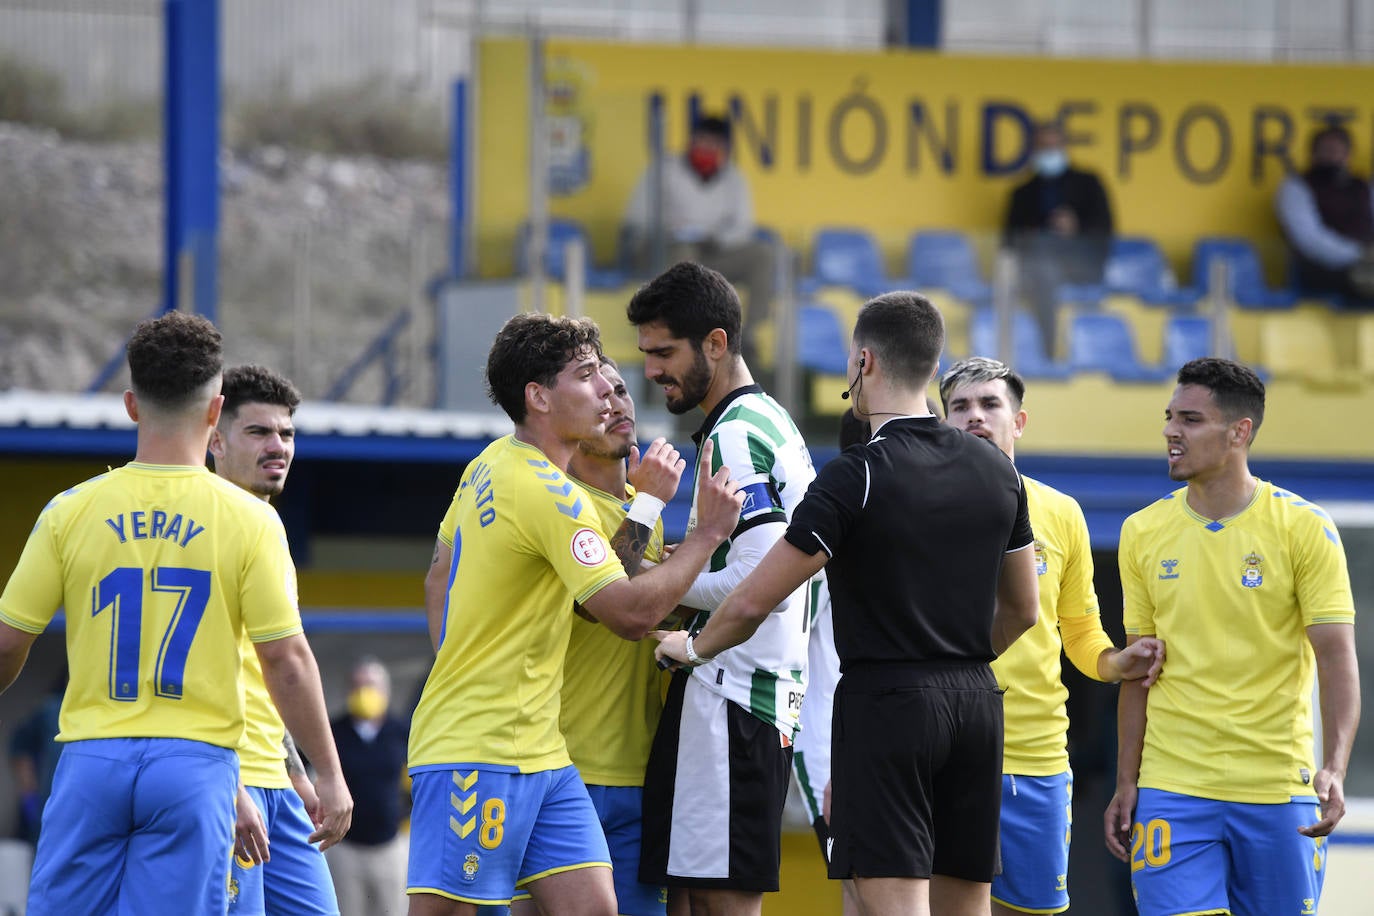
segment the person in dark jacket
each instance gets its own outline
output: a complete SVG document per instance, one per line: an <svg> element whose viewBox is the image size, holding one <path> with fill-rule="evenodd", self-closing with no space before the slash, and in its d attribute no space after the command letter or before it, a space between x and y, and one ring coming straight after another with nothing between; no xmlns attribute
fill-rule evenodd
<svg viewBox="0 0 1374 916"><path fill-rule="evenodd" d="M1053 356L1057 343L1056 289L1064 283L1087 284L1100 283L1113 229L1113 217L1104 186L1095 173L1072 166L1065 149L1063 131L1056 122L1044 122L1036 130L1031 157L1032 176L1012 192L1005 225L1005 242L1019 252L1022 298L1037 317L1047 350Z"/></svg>
<svg viewBox="0 0 1374 916"><path fill-rule="evenodd" d="M353 826L346 839L326 852L342 916L398 916L406 911L407 839L398 831L408 811L408 796L401 784L406 770L409 724L390 713L390 674L376 657L364 657L354 665L347 713L332 720L331 724L345 779L355 802Z"/></svg>

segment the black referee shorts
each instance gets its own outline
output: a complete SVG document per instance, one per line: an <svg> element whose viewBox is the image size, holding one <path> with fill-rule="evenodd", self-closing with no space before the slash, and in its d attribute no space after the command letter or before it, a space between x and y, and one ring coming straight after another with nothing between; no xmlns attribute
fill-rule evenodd
<svg viewBox="0 0 1374 916"><path fill-rule="evenodd" d="M882 877L929 878L933 873L978 882L990 882L997 868L1001 786L1003 715L1001 694L987 665L907 668L897 672L865 669L842 676L835 695L832 743L832 841L829 870L831 879Z"/></svg>

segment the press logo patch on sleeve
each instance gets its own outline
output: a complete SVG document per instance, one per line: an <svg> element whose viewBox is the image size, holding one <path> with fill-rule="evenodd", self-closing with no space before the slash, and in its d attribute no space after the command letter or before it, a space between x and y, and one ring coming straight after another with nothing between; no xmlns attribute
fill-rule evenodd
<svg viewBox="0 0 1374 916"><path fill-rule="evenodd" d="M574 533L570 546L572 555L580 564L590 567L595 567L605 562L608 556L608 551L605 543L597 532L589 528L583 528Z"/></svg>

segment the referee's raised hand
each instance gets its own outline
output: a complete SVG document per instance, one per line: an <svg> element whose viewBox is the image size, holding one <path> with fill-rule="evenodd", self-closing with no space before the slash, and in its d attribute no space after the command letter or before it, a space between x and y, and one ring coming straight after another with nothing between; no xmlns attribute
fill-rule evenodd
<svg viewBox="0 0 1374 916"><path fill-rule="evenodd" d="M710 471L714 446L710 437L702 442L697 478L696 509L696 526L693 533L698 532L721 543L732 534L737 524L743 501L738 482L731 479L729 467L722 465L713 475Z"/></svg>

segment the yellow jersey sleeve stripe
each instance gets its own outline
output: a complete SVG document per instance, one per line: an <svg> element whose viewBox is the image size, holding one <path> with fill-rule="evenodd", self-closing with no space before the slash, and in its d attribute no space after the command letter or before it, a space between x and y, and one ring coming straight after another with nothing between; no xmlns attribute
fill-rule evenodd
<svg viewBox="0 0 1374 916"><path fill-rule="evenodd" d="M41 635L47 627L46 623L41 624L17 617L0 609L0 621L20 631L34 635Z"/></svg>
<svg viewBox="0 0 1374 916"><path fill-rule="evenodd" d="M264 634L254 635L250 634L249 639L254 643L259 643L275 641L298 634L303 633L303 628L300 624L295 626Z"/></svg>
<svg viewBox="0 0 1374 916"><path fill-rule="evenodd" d="M584 603L589 598L593 596L609 584L613 582L628 578L622 568L615 573L608 574L575 596L578 603Z"/></svg>

